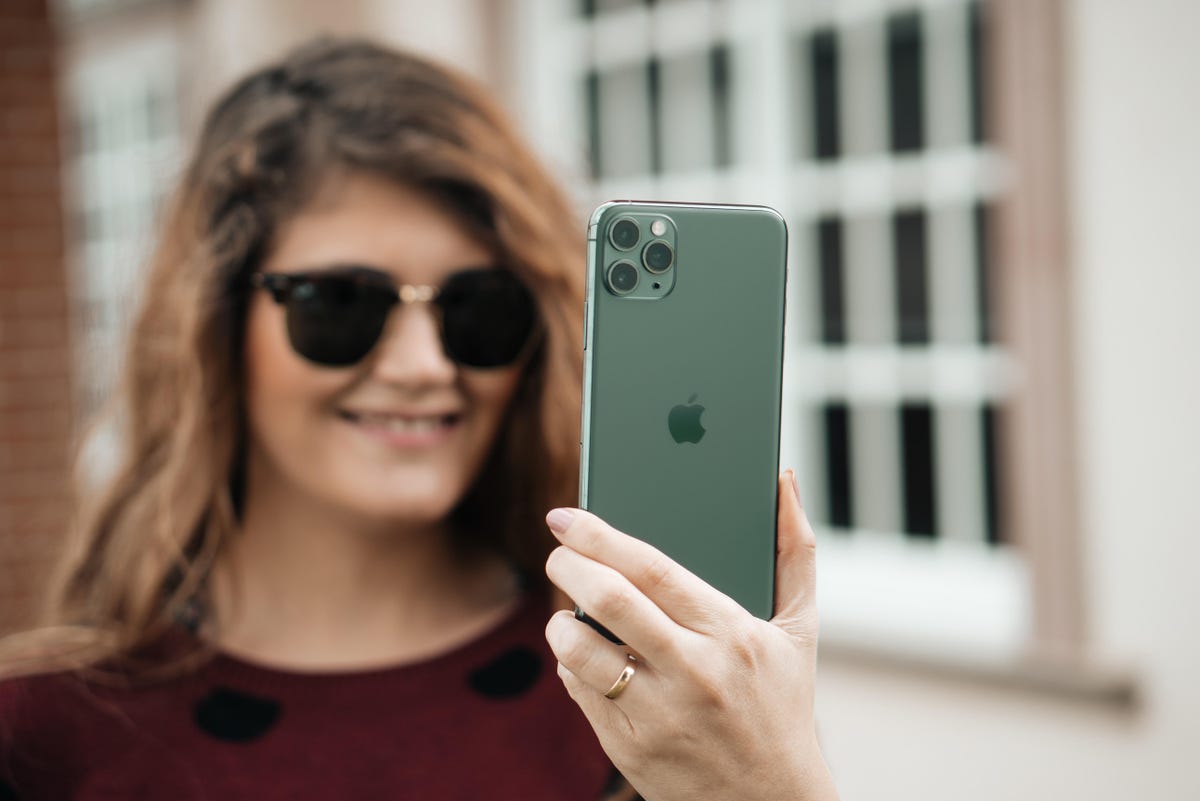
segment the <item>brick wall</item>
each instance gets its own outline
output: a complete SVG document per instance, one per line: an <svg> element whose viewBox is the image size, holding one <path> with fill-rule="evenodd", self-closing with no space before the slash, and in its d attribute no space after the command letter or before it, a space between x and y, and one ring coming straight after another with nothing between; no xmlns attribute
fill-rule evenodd
<svg viewBox="0 0 1200 801"><path fill-rule="evenodd" d="M54 35L45 0L3 0L0 4L0 635L31 623L52 559L60 549L67 516L71 395L67 291L63 249Z"/></svg>

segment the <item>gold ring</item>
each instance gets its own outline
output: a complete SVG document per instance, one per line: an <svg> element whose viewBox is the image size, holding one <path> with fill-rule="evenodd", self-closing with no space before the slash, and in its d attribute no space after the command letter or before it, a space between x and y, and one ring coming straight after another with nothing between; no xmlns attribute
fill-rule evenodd
<svg viewBox="0 0 1200 801"><path fill-rule="evenodd" d="M609 690L604 693L605 697L610 699L616 699L624 690L636 672L635 664L638 660L631 654L627 654L627 662L622 672Z"/></svg>

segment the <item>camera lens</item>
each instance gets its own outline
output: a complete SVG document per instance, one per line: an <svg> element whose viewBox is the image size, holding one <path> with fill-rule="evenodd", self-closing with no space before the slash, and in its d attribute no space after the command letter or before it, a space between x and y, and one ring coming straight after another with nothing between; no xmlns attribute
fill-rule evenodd
<svg viewBox="0 0 1200 801"><path fill-rule="evenodd" d="M642 254L643 261L647 269L654 273L661 273L669 269L673 261L673 252L670 246L665 241L657 240L647 245Z"/></svg>
<svg viewBox="0 0 1200 801"><path fill-rule="evenodd" d="M640 239L640 231L636 222L628 218L617 219L610 229L610 239L615 247L622 250L628 250L636 246Z"/></svg>
<svg viewBox="0 0 1200 801"><path fill-rule="evenodd" d="M619 295L626 295L637 287L639 279L637 268L630 261L618 261L609 268L607 274L607 283L610 290Z"/></svg>

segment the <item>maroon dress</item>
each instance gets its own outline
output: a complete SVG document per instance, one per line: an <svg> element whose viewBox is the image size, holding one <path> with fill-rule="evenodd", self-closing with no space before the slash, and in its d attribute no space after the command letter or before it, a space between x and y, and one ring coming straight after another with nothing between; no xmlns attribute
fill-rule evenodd
<svg viewBox="0 0 1200 801"><path fill-rule="evenodd" d="M51 801L109 799L209 799L213 801L432 799L551 801L600 799L622 784L585 717L564 690L543 633L551 610L545 594L530 592L510 616L488 633L443 655L419 663L353 672L292 672L255 665L223 653L185 677L133 690L97 685L65 673L46 674L0 682L0 801Z"/></svg>

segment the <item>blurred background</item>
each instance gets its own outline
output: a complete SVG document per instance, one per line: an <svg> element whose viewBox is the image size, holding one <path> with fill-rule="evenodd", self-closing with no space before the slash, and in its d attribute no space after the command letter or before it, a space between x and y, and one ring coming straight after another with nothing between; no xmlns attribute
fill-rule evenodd
<svg viewBox="0 0 1200 801"><path fill-rule="evenodd" d="M580 228L595 203L615 198L769 203L791 226L783 466L794 466L819 536L822 637L817 698L820 735L844 799L1200 798L1192 752L1200 741L1200 503L1200 372L1197 368L1200 224L1200 4L1189 0L607 0L3 0L0 4L0 634L29 624L65 526L70 457L87 418L110 392L160 210L209 102L242 72L319 32L364 34L454 63L491 86L578 202ZM108 446L98 442L93 462L102 471Z"/></svg>

